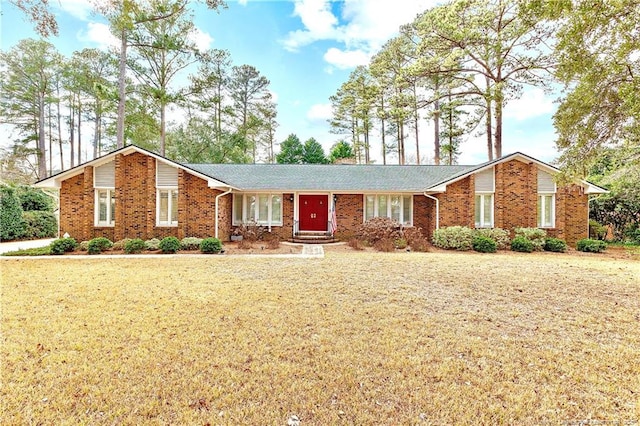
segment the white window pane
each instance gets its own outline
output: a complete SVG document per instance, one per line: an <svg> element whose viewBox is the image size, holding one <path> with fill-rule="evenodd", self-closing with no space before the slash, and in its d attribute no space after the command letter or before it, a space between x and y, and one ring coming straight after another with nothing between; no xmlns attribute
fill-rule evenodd
<svg viewBox="0 0 640 426"><path fill-rule="evenodd" d="M258 205L259 209L258 214L258 221L263 222L269 221L268 220L268 211L269 199L269 195L259 195L258 198Z"/></svg>
<svg viewBox="0 0 640 426"><path fill-rule="evenodd" d="M282 207L282 199L281 195L273 195L272 198L272 221L274 222L278 222L278 223L282 221L281 213Z"/></svg>
<svg viewBox="0 0 640 426"><path fill-rule="evenodd" d="M168 220L168 213L169 209L168 202L168 191L159 191L159 196L160 200L159 205L159 221L162 222L167 222Z"/></svg>
<svg viewBox="0 0 640 426"><path fill-rule="evenodd" d="M107 197L108 191L104 190L100 190L102 191L98 191L99 217L99 221L101 222L105 222L108 220L107 217L107 207L108 209Z"/></svg>
<svg viewBox="0 0 640 426"><path fill-rule="evenodd" d="M399 222L401 222L400 214L401 208L400 202L401 198L400 196L390 196L390 198L391 218Z"/></svg>
<svg viewBox="0 0 640 426"><path fill-rule="evenodd" d="M387 209L387 196L385 195L382 195L378 196L378 209L377 216L380 217L386 217L388 216Z"/></svg>
<svg viewBox="0 0 640 426"><path fill-rule="evenodd" d="M538 197L537 210L537 219L538 227L543 227L544 225L544 219L542 215L542 211L543 207L542 205L544 202L544 196L540 196Z"/></svg>
<svg viewBox="0 0 640 426"><path fill-rule="evenodd" d="M371 195L367 195L366 198L365 219L366 220L368 220L374 217L375 196Z"/></svg>
<svg viewBox="0 0 640 426"><path fill-rule="evenodd" d="M405 225L410 225L412 220L411 213L412 197L410 196L404 196L403 199L403 216L402 220Z"/></svg>
<svg viewBox="0 0 640 426"><path fill-rule="evenodd" d="M171 222L177 222L178 220L178 192L178 190L171 191Z"/></svg>
<svg viewBox="0 0 640 426"><path fill-rule="evenodd" d="M234 222L239 223L243 222L242 221L242 211L243 195L241 194L234 194L233 202L233 206Z"/></svg>
<svg viewBox="0 0 640 426"><path fill-rule="evenodd" d="M247 221L256 221L256 196L254 195L249 195L246 197L247 203Z"/></svg>
<svg viewBox="0 0 640 426"><path fill-rule="evenodd" d="M483 226L488 227L490 227L492 222L491 218L492 212L492 196L490 195L485 195L484 198Z"/></svg>
<svg viewBox="0 0 640 426"><path fill-rule="evenodd" d="M544 208L545 206L544 217L545 221L544 222L546 227L553 227L553 200L552 196L545 196L544 199L545 199L545 203Z"/></svg>
<svg viewBox="0 0 640 426"><path fill-rule="evenodd" d="M475 198L475 226L477 227L481 227L481 221L482 201L482 196L480 195L476 195Z"/></svg>

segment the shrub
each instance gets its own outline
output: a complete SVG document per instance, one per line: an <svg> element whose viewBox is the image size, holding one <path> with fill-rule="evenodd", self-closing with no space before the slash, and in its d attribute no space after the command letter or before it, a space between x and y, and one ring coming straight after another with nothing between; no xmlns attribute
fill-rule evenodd
<svg viewBox="0 0 640 426"><path fill-rule="evenodd" d="M589 219L589 238L593 239L604 240L606 237L607 232L607 228L594 219Z"/></svg>
<svg viewBox="0 0 640 426"><path fill-rule="evenodd" d="M22 217L22 210L19 199L16 194L16 192L13 188L5 186L0 186L0 240L5 241L13 240L21 238L24 234L24 223Z"/></svg>
<svg viewBox="0 0 640 426"><path fill-rule="evenodd" d="M474 236L474 231L467 227L455 226L436 229L433 236L433 242L435 246L445 249L466 250L470 250L472 247L472 243Z"/></svg>
<svg viewBox="0 0 640 426"><path fill-rule="evenodd" d="M406 239L402 238L398 239L397 238L394 242L394 246L398 249L405 249L408 247L408 243Z"/></svg>
<svg viewBox="0 0 640 426"><path fill-rule="evenodd" d="M50 244L50 253L53 255L60 255L66 252L70 252L74 251L78 244L75 239L71 238L61 238L54 241Z"/></svg>
<svg viewBox="0 0 640 426"><path fill-rule="evenodd" d="M104 237L99 237L93 239L89 241L87 249L88 254L98 254L105 250L107 250L113 246L113 243L108 239Z"/></svg>
<svg viewBox="0 0 640 426"><path fill-rule="evenodd" d="M544 248L546 237L546 231L542 229L536 228L515 228L515 237L522 237L530 241L533 246L533 250L538 251L542 251Z"/></svg>
<svg viewBox="0 0 640 426"><path fill-rule="evenodd" d="M534 244L529 240L523 236L517 236L511 243L511 250L519 252L531 253L534 249Z"/></svg>
<svg viewBox="0 0 640 426"><path fill-rule="evenodd" d="M384 217L377 217L368 220L360 227L356 233L356 237L364 241L373 246L380 240L388 239L393 241L402 237L400 230L400 224L396 221L392 219Z"/></svg>
<svg viewBox="0 0 640 426"><path fill-rule="evenodd" d="M428 252L429 250L429 244L427 239L423 237L421 238L413 238L410 244L410 247L412 251L419 252Z"/></svg>
<svg viewBox="0 0 640 426"><path fill-rule="evenodd" d="M160 242L159 247L162 253L175 253L180 250L181 244L179 239L175 237L171 236L163 238Z"/></svg>
<svg viewBox="0 0 640 426"><path fill-rule="evenodd" d="M279 248L281 243L279 236L274 234L269 234L269 237L265 239L267 249L269 249L274 250Z"/></svg>
<svg viewBox="0 0 640 426"><path fill-rule="evenodd" d="M483 253L495 253L497 249L497 243L492 239L488 237L480 235L477 235L472 242L472 246L475 251Z"/></svg>
<svg viewBox="0 0 640 426"><path fill-rule="evenodd" d="M196 250L200 249L203 239L194 237L186 237L181 240L181 250Z"/></svg>
<svg viewBox="0 0 640 426"><path fill-rule="evenodd" d="M375 242L373 246L377 251L384 252L391 252L395 251L395 247L394 240L388 238L384 238Z"/></svg>
<svg viewBox="0 0 640 426"><path fill-rule="evenodd" d="M54 208L54 202L51 196L47 195L42 189L34 188L27 186L21 186L17 188L16 193L19 199L23 211L44 211L53 212Z"/></svg>
<svg viewBox="0 0 640 426"><path fill-rule="evenodd" d="M131 239L130 238L127 238L120 240L113 243L112 250L120 250L124 251L127 243L131 241Z"/></svg>
<svg viewBox="0 0 640 426"><path fill-rule="evenodd" d="M420 227L407 227L409 228L404 228L402 232L404 238L409 246L411 246L415 240L419 239L420 240L424 240L425 238Z"/></svg>
<svg viewBox="0 0 640 426"><path fill-rule="evenodd" d="M508 231L500 228L480 228L476 230L476 235L478 235L492 239L497 244L497 249L502 250L506 249L510 247L511 240Z"/></svg>
<svg viewBox="0 0 640 426"><path fill-rule="evenodd" d="M238 242L238 248L244 250L248 250L253 248L253 242L249 240L245 239L244 239Z"/></svg>
<svg viewBox="0 0 640 426"><path fill-rule="evenodd" d="M88 251L88 249L89 241L83 241L79 243L78 248L79 250L84 251Z"/></svg>
<svg viewBox="0 0 640 426"><path fill-rule="evenodd" d="M636 228L631 227L625 231L625 235L630 243L638 245L640 245L640 227L636 227Z"/></svg>
<svg viewBox="0 0 640 426"><path fill-rule="evenodd" d="M556 252L566 252L567 248L567 245L565 241L561 239L555 238L547 238L545 241L544 249L545 251Z"/></svg>
<svg viewBox="0 0 640 426"><path fill-rule="evenodd" d="M264 226L259 225L256 221L240 225L234 229L233 234L242 236L242 240L246 240L250 242L254 242L262 239L264 235L267 230Z"/></svg>
<svg viewBox="0 0 640 426"><path fill-rule="evenodd" d="M364 246L363 241L357 238L352 238L348 240L348 244L352 249L357 250L359 251L364 250Z"/></svg>
<svg viewBox="0 0 640 426"><path fill-rule="evenodd" d="M57 220L53 212L45 211L23 211L22 215L22 219L24 226L24 232L22 237L26 239L45 238L56 237L58 229Z"/></svg>
<svg viewBox="0 0 640 426"><path fill-rule="evenodd" d="M135 253L139 253L146 248L145 243L146 242L139 238L134 238L136 239L129 239L126 243L124 247L124 252L130 254Z"/></svg>
<svg viewBox="0 0 640 426"><path fill-rule="evenodd" d="M607 249L607 245L604 241L591 239L583 239L578 241L576 247L578 251L587 252L598 253L602 252Z"/></svg>
<svg viewBox="0 0 640 426"><path fill-rule="evenodd" d="M222 242L217 238L206 238L201 241L199 248L202 253L219 253L222 249Z"/></svg>
<svg viewBox="0 0 640 426"><path fill-rule="evenodd" d="M148 250L159 250L160 248L160 240L156 238L151 238L153 239L146 240L145 243L145 248Z"/></svg>

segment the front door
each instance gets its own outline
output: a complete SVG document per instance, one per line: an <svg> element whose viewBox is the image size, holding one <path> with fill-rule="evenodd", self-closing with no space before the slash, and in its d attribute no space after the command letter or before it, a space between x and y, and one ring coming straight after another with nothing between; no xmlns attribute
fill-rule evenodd
<svg viewBox="0 0 640 426"><path fill-rule="evenodd" d="M300 231L327 231L328 221L328 195L299 195L299 215Z"/></svg>

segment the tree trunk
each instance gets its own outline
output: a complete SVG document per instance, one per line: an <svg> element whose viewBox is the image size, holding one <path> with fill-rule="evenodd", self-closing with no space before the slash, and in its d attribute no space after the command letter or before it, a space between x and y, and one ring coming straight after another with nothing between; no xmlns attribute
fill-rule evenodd
<svg viewBox="0 0 640 426"><path fill-rule="evenodd" d="M166 107L163 103L160 107L160 127L161 125L160 132L160 154L165 157L165 147L166 129L166 125L165 121L166 117L166 113L165 109Z"/></svg>
<svg viewBox="0 0 640 426"><path fill-rule="evenodd" d="M78 136L78 144L77 161L78 165L82 164L82 153L81 132L81 115L82 107L80 94L78 94L78 132L77 130Z"/></svg>
<svg viewBox="0 0 640 426"><path fill-rule="evenodd" d="M494 146L494 150L495 158L502 158L502 129L503 107L503 96L502 89L500 86L501 83L498 83L498 87L496 91L495 102L494 100L495 110L495 125Z"/></svg>
<svg viewBox="0 0 640 426"><path fill-rule="evenodd" d="M69 139L70 149L70 166L72 169L75 165L75 153L74 149L75 143L74 145L75 131L75 110L74 106L75 104L73 95L71 97L70 114L69 123L70 141Z"/></svg>
<svg viewBox="0 0 640 426"><path fill-rule="evenodd" d="M485 97L486 103L486 126L487 140L488 160L491 161L495 158L493 156L492 141L492 103L491 96L489 91L490 87L490 82L488 77L486 77L487 93Z"/></svg>
<svg viewBox="0 0 640 426"><path fill-rule="evenodd" d="M364 124L364 134L365 142L364 140L365 147L364 145L365 153L365 164L369 164L370 162L369 135L369 130L368 119L366 120Z"/></svg>
<svg viewBox="0 0 640 426"><path fill-rule="evenodd" d="M64 168L63 151L62 128L61 123L60 102L59 89L58 87L57 98L57 114L58 136L59 147L60 163L61 169L63 172Z"/></svg>
<svg viewBox="0 0 640 426"><path fill-rule="evenodd" d="M384 98L381 98L381 109L383 112L381 120L382 147L383 165L386 165L386 149L387 151L386 144L385 126L384 111Z"/></svg>
<svg viewBox="0 0 640 426"><path fill-rule="evenodd" d="M437 98L434 104L434 163L436 165L440 165L440 153L441 149L440 142L440 131L439 127L440 119L440 108L439 101Z"/></svg>
<svg viewBox="0 0 640 426"><path fill-rule="evenodd" d="M126 82L125 78L126 74L126 64L127 48L126 31L122 28L121 35L121 44L119 60L118 95L117 123L116 126L116 138L117 148L122 148L124 144L125 116L126 91Z"/></svg>
<svg viewBox="0 0 640 426"><path fill-rule="evenodd" d="M419 115L417 101L417 93L415 83L413 87L414 97L415 102L414 105L414 119L415 133L416 155L416 164L420 166L420 162L419 135Z"/></svg>
<svg viewBox="0 0 640 426"><path fill-rule="evenodd" d="M45 100L44 102L45 93L39 93L38 98L39 117L38 118L38 152L37 156L38 162L38 178L41 179L45 178L47 173L46 155L45 132Z"/></svg>
<svg viewBox="0 0 640 426"><path fill-rule="evenodd" d="M48 109L48 126L49 132L48 130L49 159L48 164L49 162L49 172L48 176L49 176L53 175L53 171L52 167L53 161L53 145L52 118L52 109L51 111L52 106L49 102Z"/></svg>

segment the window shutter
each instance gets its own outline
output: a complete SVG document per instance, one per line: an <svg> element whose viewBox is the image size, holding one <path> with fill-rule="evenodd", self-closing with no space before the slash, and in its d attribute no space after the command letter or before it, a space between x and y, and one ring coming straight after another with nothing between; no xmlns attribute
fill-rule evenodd
<svg viewBox="0 0 640 426"><path fill-rule="evenodd" d="M556 193L556 188L555 183L551 174L538 169L538 193Z"/></svg>
<svg viewBox="0 0 640 426"><path fill-rule="evenodd" d="M115 188L115 160L110 162L102 165L94 169L94 188Z"/></svg>
<svg viewBox="0 0 640 426"><path fill-rule="evenodd" d="M156 187L178 187L178 169L163 162L157 160Z"/></svg>
<svg viewBox="0 0 640 426"><path fill-rule="evenodd" d="M494 192L494 168L489 169L475 174L475 192Z"/></svg>

